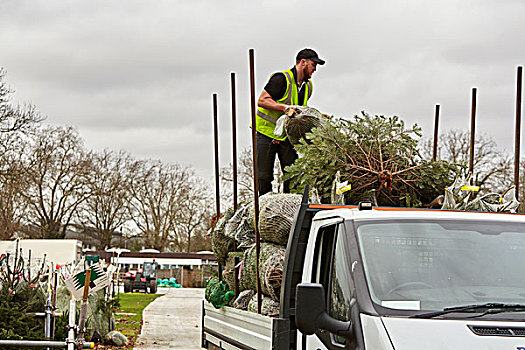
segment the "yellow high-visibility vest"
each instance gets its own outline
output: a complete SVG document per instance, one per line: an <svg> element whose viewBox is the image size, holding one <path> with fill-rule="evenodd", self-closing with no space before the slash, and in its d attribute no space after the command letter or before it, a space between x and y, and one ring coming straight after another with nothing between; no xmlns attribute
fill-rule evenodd
<svg viewBox="0 0 525 350"><path fill-rule="evenodd" d="M298 90L295 78L291 69L282 72L285 76L287 84L285 95L279 100L275 102L287 105L295 105L306 106L308 100L312 94L313 86L311 80L309 80L305 88L304 100L300 102L299 99ZM271 111L259 106L256 115L256 130L260 133L274 139L282 141L286 139L286 136L280 137L273 134L276 124L277 119L284 114L279 111Z"/></svg>

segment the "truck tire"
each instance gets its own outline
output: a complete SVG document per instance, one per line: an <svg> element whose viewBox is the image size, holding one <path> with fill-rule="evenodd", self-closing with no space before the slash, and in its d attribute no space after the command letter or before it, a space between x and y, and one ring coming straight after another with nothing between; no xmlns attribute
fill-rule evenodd
<svg viewBox="0 0 525 350"><path fill-rule="evenodd" d="M131 281L129 280L124 280L124 291L125 293L129 293L132 292L131 283Z"/></svg>
<svg viewBox="0 0 525 350"><path fill-rule="evenodd" d="M150 294L155 294L157 290L157 281L155 280L151 280L150 282L150 286L149 290Z"/></svg>

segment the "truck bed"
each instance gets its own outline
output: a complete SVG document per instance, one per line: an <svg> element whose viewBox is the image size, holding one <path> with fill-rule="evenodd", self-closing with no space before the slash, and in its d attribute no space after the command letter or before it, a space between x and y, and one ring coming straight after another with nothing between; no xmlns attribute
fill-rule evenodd
<svg viewBox="0 0 525 350"><path fill-rule="evenodd" d="M224 307L216 310L208 301L203 301L202 324L202 347L212 349L252 349L285 350L296 349L296 341L297 333L295 325L295 287L301 280L306 247L313 216L322 208L310 208L308 201L308 189L303 195L302 204L295 217L286 252L281 292L279 317L270 317L229 307Z"/></svg>
<svg viewBox="0 0 525 350"><path fill-rule="evenodd" d="M209 302L203 301L203 347L207 348L207 341L219 346L223 349L273 349L272 339L273 327L273 318L255 313L228 307L223 307L219 309L214 308Z"/></svg>

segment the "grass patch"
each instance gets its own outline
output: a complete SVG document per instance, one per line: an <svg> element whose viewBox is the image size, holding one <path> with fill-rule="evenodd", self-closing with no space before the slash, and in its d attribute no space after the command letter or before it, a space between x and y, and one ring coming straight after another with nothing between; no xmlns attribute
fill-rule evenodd
<svg viewBox="0 0 525 350"><path fill-rule="evenodd" d="M140 332L142 324L143 309L154 300L163 295L159 294L133 293L120 293L120 308L115 312L120 314L115 316L116 324L116 330L125 335L128 339L128 345L124 349L132 349L135 342ZM122 315L119 313L132 314L136 315Z"/></svg>

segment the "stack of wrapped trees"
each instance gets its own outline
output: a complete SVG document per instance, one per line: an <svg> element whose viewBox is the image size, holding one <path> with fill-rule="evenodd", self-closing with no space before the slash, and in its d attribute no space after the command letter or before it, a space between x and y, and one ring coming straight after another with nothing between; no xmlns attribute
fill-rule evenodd
<svg viewBox="0 0 525 350"><path fill-rule="evenodd" d="M257 312L257 297L255 292L257 287L255 235L255 218L254 207L252 203L240 207L236 212L228 210L215 227L212 234L212 247L218 262L225 266L223 276L230 289L234 290L235 278L239 277L239 294L231 305L241 309ZM286 246L295 215L299 208L302 196L293 194L274 194L270 193L259 197L259 234L260 238L259 273L261 292L263 296L261 311L263 315L277 316L279 312L279 301ZM240 273L236 276L235 270L237 258Z"/></svg>

